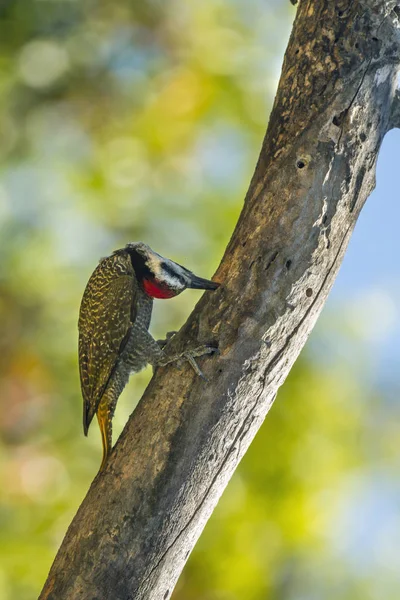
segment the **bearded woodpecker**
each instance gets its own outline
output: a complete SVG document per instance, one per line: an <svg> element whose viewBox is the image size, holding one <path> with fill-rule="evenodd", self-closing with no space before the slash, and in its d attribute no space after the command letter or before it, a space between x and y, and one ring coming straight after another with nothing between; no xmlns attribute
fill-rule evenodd
<svg viewBox="0 0 400 600"><path fill-rule="evenodd" d="M215 347L204 345L178 355L169 353L168 348L163 349L165 342L157 342L148 331L150 323L154 298L165 299L175 297L187 288L209 290L214 290L219 287L218 283L198 277L182 266L157 254L146 244L139 242L127 244L123 249L116 250L108 257L102 259L88 281L81 303L78 326L79 332L79 365L81 386L83 398L83 425L85 436L96 413L103 443L103 458L100 469L104 468L112 448L112 420L118 399L129 379L130 374L141 370L149 363L154 366L162 366L175 361L188 360L197 373L201 374L193 358L213 352Z"/></svg>

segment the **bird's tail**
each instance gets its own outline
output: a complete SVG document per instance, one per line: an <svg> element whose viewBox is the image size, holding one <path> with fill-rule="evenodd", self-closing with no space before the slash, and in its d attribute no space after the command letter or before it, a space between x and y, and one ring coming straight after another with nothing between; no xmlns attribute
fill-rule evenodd
<svg viewBox="0 0 400 600"><path fill-rule="evenodd" d="M103 449L103 455L102 462L100 468L100 472L104 469L111 451L112 447L112 421L108 404L103 398L99 405L97 412L97 417L100 430L101 434Z"/></svg>

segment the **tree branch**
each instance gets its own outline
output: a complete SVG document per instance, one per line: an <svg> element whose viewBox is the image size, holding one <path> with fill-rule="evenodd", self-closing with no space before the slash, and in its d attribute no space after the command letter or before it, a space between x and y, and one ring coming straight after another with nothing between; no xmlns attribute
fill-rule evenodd
<svg viewBox="0 0 400 600"><path fill-rule="evenodd" d="M305 342L323 306L340 265L359 212L374 185L377 155L384 135L391 126L391 106L399 65L400 48L398 23L391 0L302 0L299 4L268 129L240 219L215 277L224 284L218 291L203 297L176 339L191 344L219 339L220 356L203 359L201 366L209 382L196 378L189 367L180 373L173 367L158 370L119 440L104 474L96 478L68 531L41 595L41 599L167 600L196 541L233 472L264 419L278 391Z"/></svg>

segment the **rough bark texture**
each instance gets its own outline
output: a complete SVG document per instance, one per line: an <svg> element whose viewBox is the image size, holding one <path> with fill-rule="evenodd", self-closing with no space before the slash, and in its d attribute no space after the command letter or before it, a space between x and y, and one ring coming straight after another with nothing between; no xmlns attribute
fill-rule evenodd
<svg viewBox="0 0 400 600"><path fill-rule="evenodd" d="M304 344L322 308L341 263L351 233L364 202L374 186L376 160L383 137L393 123L392 105L400 59L400 28L396 1L372 0L301 0L283 66L283 71L264 144L240 219L215 278L224 283L219 290L202 298L178 337L189 344L219 339L220 356L200 361L209 382L197 378L188 366L181 372L172 367L158 370L118 442L105 473L94 481L62 544L40 598L59 600L166 600L170 595L184 564L234 470L263 421L280 387Z"/></svg>

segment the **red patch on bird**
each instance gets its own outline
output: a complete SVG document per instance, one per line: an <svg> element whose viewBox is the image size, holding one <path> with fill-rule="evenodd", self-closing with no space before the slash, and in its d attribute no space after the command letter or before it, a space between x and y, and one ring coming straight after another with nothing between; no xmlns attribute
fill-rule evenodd
<svg viewBox="0 0 400 600"><path fill-rule="evenodd" d="M172 290L166 286L162 284L155 279L149 280L151 279L143 279L143 288L147 295L153 298L162 299L168 299L173 297L176 295L176 291Z"/></svg>

